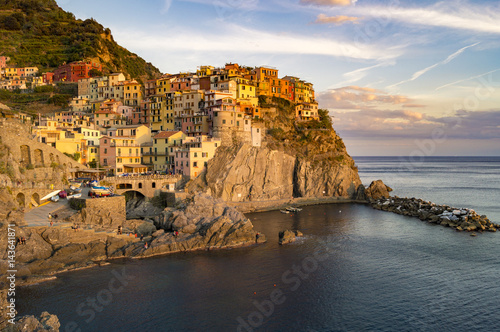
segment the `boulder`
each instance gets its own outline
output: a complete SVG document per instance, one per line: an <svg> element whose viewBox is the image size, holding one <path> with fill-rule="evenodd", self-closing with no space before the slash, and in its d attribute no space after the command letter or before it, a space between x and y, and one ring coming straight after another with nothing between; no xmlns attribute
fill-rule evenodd
<svg viewBox="0 0 500 332"><path fill-rule="evenodd" d="M279 244L281 245L291 243L295 241L296 240L296 236L295 232L288 230L284 230L286 231L281 231L279 234Z"/></svg>
<svg viewBox="0 0 500 332"><path fill-rule="evenodd" d="M58 318L56 315L52 315L47 312L43 312L38 319L34 316L23 316L16 322L14 326L10 326L8 331L25 332L34 332L32 331L41 332L58 332L60 327L60 323Z"/></svg>
<svg viewBox="0 0 500 332"><path fill-rule="evenodd" d="M153 222L151 221L145 221L137 227L136 231L137 233L145 236L149 236L155 232L157 231L157 230Z"/></svg>
<svg viewBox="0 0 500 332"><path fill-rule="evenodd" d="M374 180L366 190L366 196L370 199L376 200L382 198L388 198L390 197L389 192L393 190L392 189L384 184L382 180L376 180L375 182Z"/></svg>

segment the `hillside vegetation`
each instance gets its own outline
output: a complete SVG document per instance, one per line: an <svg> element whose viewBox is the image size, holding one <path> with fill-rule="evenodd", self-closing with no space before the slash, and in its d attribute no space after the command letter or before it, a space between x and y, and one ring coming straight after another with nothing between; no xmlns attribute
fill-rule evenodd
<svg viewBox="0 0 500 332"><path fill-rule="evenodd" d="M74 15L61 9L54 0L0 0L0 55L11 57L11 62L19 66L37 66L43 71L51 70L66 62L78 61L84 59L99 60L103 65L104 74L115 72L122 72L131 78L137 78L143 80L156 77L160 74L159 70L151 64L117 44L112 37L110 29L104 27L93 19L77 20Z"/></svg>

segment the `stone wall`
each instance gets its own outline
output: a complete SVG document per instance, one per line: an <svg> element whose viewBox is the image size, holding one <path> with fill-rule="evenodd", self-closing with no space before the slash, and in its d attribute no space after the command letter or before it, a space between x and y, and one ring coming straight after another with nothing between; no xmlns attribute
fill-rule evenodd
<svg viewBox="0 0 500 332"><path fill-rule="evenodd" d="M79 214L75 215L71 220L76 223L94 225L104 227L114 227L123 224L126 220L126 201L124 196L115 196L111 197L106 197L90 199L73 199L72 206L78 205L81 210Z"/></svg>

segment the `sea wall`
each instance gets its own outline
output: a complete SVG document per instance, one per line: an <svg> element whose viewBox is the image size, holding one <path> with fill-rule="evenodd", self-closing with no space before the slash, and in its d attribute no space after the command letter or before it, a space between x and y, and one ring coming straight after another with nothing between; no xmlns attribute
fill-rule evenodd
<svg viewBox="0 0 500 332"><path fill-rule="evenodd" d="M407 216L417 217L422 220L431 223L453 228L459 231L485 231L496 232L500 225L493 223L484 215L477 214L473 209L465 208L457 208L446 205L438 205L434 203L415 198L402 198L396 196L387 198L384 197L370 202L372 207L376 209L395 213Z"/></svg>

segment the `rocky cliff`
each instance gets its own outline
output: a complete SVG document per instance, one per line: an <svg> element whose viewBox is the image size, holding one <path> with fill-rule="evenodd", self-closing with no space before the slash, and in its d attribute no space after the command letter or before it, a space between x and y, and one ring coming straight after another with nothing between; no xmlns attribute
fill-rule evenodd
<svg viewBox="0 0 500 332"><path fill-rule="evenodd" d="M190 190L205 190L210 194L225 201L238 202L280 200L301 197L311 198L318 197L336 197L348 199L364 199L364 195L357 195L361 184L354 161L347 153L345 146L334 130L327 111L320 111L321 118L317 121L296 122L294 105L282 99L267 99L268 103L276 108L276 114L258 120L261 126L266 127L262 147L254 147L249 144L236 142L232 145L219 147L215 156L208 164L206 173L187 185Z"/></svg>
<svg viewBox="0 0 500 332"><path fill-rule="evenodd" d="M176 209L168 208L153 220L122 220L123 234L118 235L114 224L104 229L100 223L98 230L85 227L75 230L68 224L57 224L51 227L16 227L16 238L25 237L26 244L17 244L16 249L16 264L18 284L38 282L57 272L89 267L111 258L128 257L144 257L182 251L217 249L247 245L264 242L266 236L256 233L252 224L244 215L221 200L217 200L205 194L198 194L178 204ZM7 237L0 237L0 274L4 275L7 270ZM12 210L5 221L0 221L0 234L7 234L7 223L19 223L22 218L22 213Z"/></svg>

